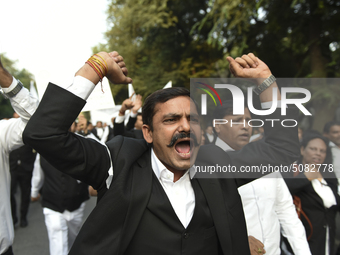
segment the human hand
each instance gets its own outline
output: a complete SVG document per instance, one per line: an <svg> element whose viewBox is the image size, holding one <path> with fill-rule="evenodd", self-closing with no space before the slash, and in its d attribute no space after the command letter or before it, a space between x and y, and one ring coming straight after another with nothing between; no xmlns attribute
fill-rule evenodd
<svg viewBox="0 0 340 255"><path fill-rule="evenodd" d="M1 54L0 57L0 69L4 69L1 59Z"/></svg>
<svg viewBox="0 0 340 255"><path fill-rule="evenodd" d="M134 106L134 101L133 103L132 98L134 94L134 92L131 96L123 101L121 108L119 111L119 115L122 116L126 115L125 114L125 111L133 108Z"/></svg>
<svg viewBox="0 0 340 255"><path fill-rule="evenodd" d="M0 86L3 88L8 88L12 84L13 78L11 74L4 68L1 59L1 54L0 56Z"/></svg>
<svg viewBox="0 0 340 255"><path fill-rule="evenodd" d="M89 193L89 195L92 196L97 196L98 194L97 190L96 190L91 186L88 187Z"/></svg>
<svg viewBox="0 0 340 255"><path fill-rule="evenodd" d="M108 67L108 72L106 76L112 83L121 84L125 84L132 83L132 79L129 77L127 77L128 73L128 69L127 69L123 58L118 52L114 51L109 53L108 54L112 61L111 62L109 58L107 61Z"/></svg>
<svg viewBox="0 0 340 255"><path fill-rule="evenodd" d="M100 60L103 66L107 67L107 70L102 70L102 74L106 76L112 83L119 84L123 84L132 83L132 78L127 77L128 71L123 60L123 57L119 55L119 53L115 51L108 53L104 52L100 52L96 54ZM85 64L83 67L78 70L75 76L81 76L87 79L96 84L100 81L100 78L96 71L89 64Z"/></svg>
<svg viewBox="0 0 340 255"><path fill-rule="evenodd" d="M271 76L271 72L268 66L262 61L258 58L252 53L247 54L249 55L243 55L241 58L239 57L234 60L232 57L226 57L230 64L230 70L234 76L241 78L249 78L253 79L258 87L266 79ZM271 89L266 89L260 93L260 99L261 103L273 101L273 88L278 88L276 82L275 82L270 85ZM281 100L281 95L278 89L276 94L277 100Z"/></svg>
<svg viewBox="0 0 340 255"><path fill-rule="evenodd" d="M137 94L134 101L134 105L132 109L132 113L137 114L138 110L141 108L142 104L142 96L139 94Z"/></svg>
<svg viewBox="0 0 340 255"><path fill-rule="evenodd" d="M269 67L252 53L247 54L249 55L244 55L241 57L239 57L234 60L232 57L228 56L227 59L230 64L230 70L235 77L244 78L253 78L255 79L260 78L264 79L268 78L271 74Z"/></svg>
<svg viewBox="0 0 340 255"><path fill-rule="evenodd" d="M249 246L251 254L252 255L254 255L265 254L266 252L264 248L264 244L254 237L252 236L248 236Z"/></svg>
<svg viewBox="0 0 340 255"><path fill-rule="evenodd" d="M77 127L78 131L82 131L85 134L87 134L87 120L83 114L80 114L78 117L78 122Z"/></svg>
<svg viewBox="0 0 340 255"><path fill-rule="evenodd" d="M35 202L39 200L40 199L40 195L39 193L37 197L31 197L31 202Z"/></svg>

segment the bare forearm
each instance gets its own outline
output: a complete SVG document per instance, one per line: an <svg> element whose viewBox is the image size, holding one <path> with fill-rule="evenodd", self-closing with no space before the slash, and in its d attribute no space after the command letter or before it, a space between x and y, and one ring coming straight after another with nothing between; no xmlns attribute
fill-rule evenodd
<svg viewBox="0 0 340 255"><path fill-rule="evenodd" d="M82 67L76 72L75 76L81 76L89 80L95 84L97 84L98 83L100 79L96 72L87 64L84 64L83 67Z"/></svg>
<svg viewBox="0 0 340 255"><path fill-rule="evenodd" d="M5 69L0 67L0 86L3 88L8 88L11 84L13 80L13 78L11 74Z"/></svg>

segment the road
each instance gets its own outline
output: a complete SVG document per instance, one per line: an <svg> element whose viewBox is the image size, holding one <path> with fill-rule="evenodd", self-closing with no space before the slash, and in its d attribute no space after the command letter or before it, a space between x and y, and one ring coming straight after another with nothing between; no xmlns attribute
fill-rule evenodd
<svg viewBox="0 0 340 255"><path fill-rule="evenodd" d="M42 211L42 207L40 201L30 204L29 212L27 217L28 221L28 226L25 228L21 228L19 225L15 227L15 235L13 247L13 251L15 255L49 255L49 248L47 232L44 221L44 217ZM96 197L91 197L86 203L85 213L84 216L84 220L86 219L94 207L96 203ZM17 205L20 200L17 196ZM17 215L20 217L20 214Z"/></svg>

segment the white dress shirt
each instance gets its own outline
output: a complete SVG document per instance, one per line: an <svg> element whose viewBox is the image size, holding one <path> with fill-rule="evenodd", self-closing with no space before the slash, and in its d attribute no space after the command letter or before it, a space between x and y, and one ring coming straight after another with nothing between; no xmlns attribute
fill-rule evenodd
<svg viewBox="0 0 340 255"><path fill-rule="evenodd" d="M332 142L330 142L329 145L331 149L332 153L332 161L334 172L338 180L339 185L338 188L338 192L340 195L340 149L337 145Z"/></svg>
<svg viewBox="0 0 340 255"><path fill-rule="evenodd" d="M23 87L17 95L10 99L11 104L15 112L19 114L20 118L7 120L0 120L0 148L1 152L0 161L0 254L4 253L13 243L14 233L11 211L10 200L10 182L9 159L9 153L13 150L18 148L23 145L22 138L22 133L29 119L36 109L38 105L38 100L32 97L28 90ZM17 84L17 80L13 78L13 82L9 88L3 88L3 92L7 93L14 89Z"/></svg>
<svg viewBox="0 0 340 255"><path fill-rule="evenodd" d="M212 134L206 133L206 135L210 143L212 143L214 139L214 135Z"/></svg>
<svg viewBox="0 0 340 255"><path fill-rule="evenodd" d="M102 137L104 132L104 128L96 128L97 134L97 136L99 137L100 141Z"/></svg>
<svg viewBox="0 0 340 255"><path fill-rule="evenodd" d="M31 197L33 198L37 198L39 194L39 192L43 185L45 177L44 173L40 164L40 155L41 154L37 153L32 174L31 185Z"/></svg>
<svg viewBox="0 0 340 255"><path fill-rule="evenodd" d="M108 137L109 133L109 125L105 127L104 130L103 134L100 141L104 144L106 142L107 142Z"/></svg>
<svg viewBox="0 0 340 255"><path fill-rule="evenodd" d="M280 173L273 173L255 180L238 188L241 198L247 226L248 235L253 236L264 244L266 254L275 255L281 254L280 245L280 226L282 227L283 233L288 240L293 250L296 255L306 255L311 254L307 240L304 227L298 217L293 202L292 197L285 182ZM233 150L231 147L219 138L216 139L216 145L227 151Z"/></svg>
<svg viewBox="0 0 340 255"><path fill-rule="evenodd" d="M193 188L191 184L190 178L192 178L195 172L194 167L192 167L188 170L185 173L180 179L174 182L174 174L165 167L162 163L157 157L152 148L151 156L151 160L152 168L156 176L163 188L168 197L173 208L177 216L186 229L189 224L193 216L195 205L195 196Z"/></svg>
<svg viewBox="0 0 340 255"><path fill-rule="evenodd" d="M186 229L190 222L194 212L195 204L195 197L192 185L190 179L195 175L195 169L193 165L177 182L173 182L174 176L172 172L167 169L159 160L152 150L151 156L152 168L156 176L160 182L165 191L176 214L182 224ZM73 84L65 88L65 89L69 91L75 95L85 100L88 98L95 86L92 82L85 78L77 75L74 79ZM111 184L113 174L112 165L111 161L111 167L108 172L109 172L109 176L106 182L108 189ZM115 122L119 123L125 120L125 116L117 116Z"/></svg>
<svg viewBox="0 0 340 255"><path fill-rule="evenodd" d="M322 200L325 208L329 208L337 204L336 199L331 188L327 184L326 180L323 179L322 178L320 182L318 179L314 179L310 181L313 187L313 188ZM329 227L327 224L326 235L326 239L325 244L326 242L325 249L325 254L328 255L330 254L329 247Z"/></svg>

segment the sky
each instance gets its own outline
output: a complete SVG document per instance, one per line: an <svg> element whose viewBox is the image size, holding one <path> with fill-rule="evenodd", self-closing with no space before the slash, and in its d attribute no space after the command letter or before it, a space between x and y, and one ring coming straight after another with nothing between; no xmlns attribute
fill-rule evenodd
<svg viewBox="0 0 340 255"><path fill-rule="evenodd" d="M0 54L5 53L7 57L13 60L17 60L16 68L20 69L25 68L34 75L38 83L42 81L51 81L59 85L64 86L71 84L75 73L85 62L92 54L91 48L101 43L105 43L104 34L108 28L106 20L107 16L106 12L108 4L108 0L13 0L8 1L0 0Z"/></svg>

